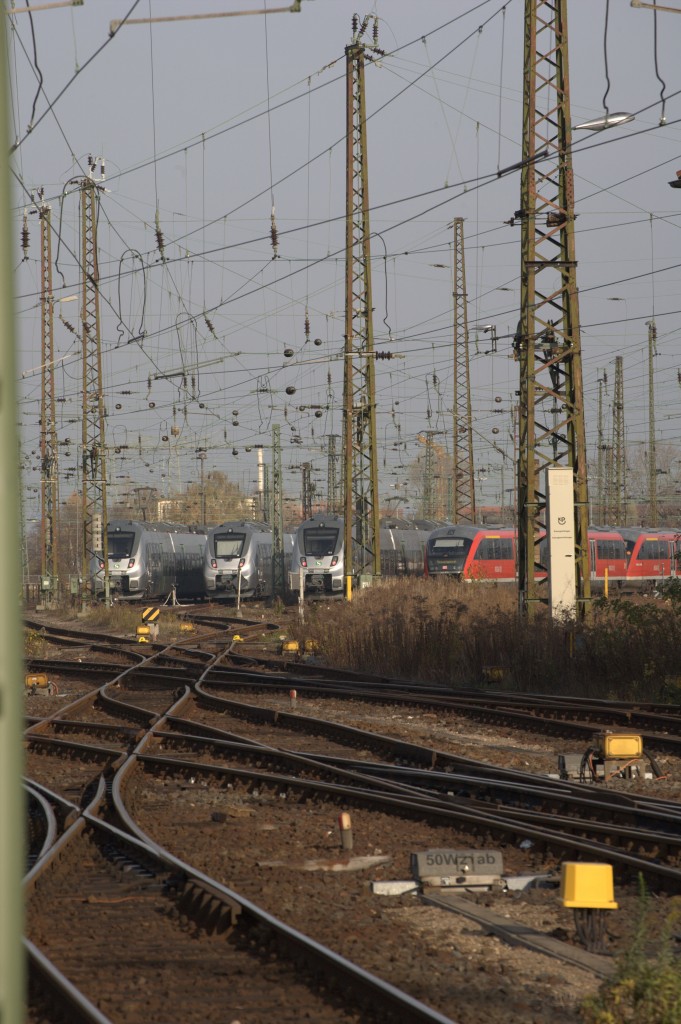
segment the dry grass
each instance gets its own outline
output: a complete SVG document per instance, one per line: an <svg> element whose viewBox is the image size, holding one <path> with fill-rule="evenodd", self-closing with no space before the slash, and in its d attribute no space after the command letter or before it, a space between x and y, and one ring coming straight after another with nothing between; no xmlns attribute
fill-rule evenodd
<svg viewBox="0 0 681 1024"><path fill-rule="evenodd" d="M97 602L88 607L85 613L81 614L73 608L54 609L53 613L46 616L60 622L66 622L74 628L86 632L90 629L93 634L103 633L132 638L136 636L137 627L142 624L142 611L147 605L139 601L133 604L119 603L107 608L103 603ZM180 628L181 617L172 607L163 607L158 620L159 632L158 641L172 643L183 637ZM37 657L32 654L26 646L26 657Z"/></svg>
<svg viewBox="0 0 681 1024"><path fill-rule="evenodd" d="M572 627L554 622L543 612L528 622L518 612L515 587L417 579L386 581L380 586L357 593L350 604L343 602L307 603L305 627L295 627L298 639L316 639L326 663L372 673L450 683L453 687L490 685L525 692L549 692L616 699L639 699L681 702L678 653L681 643L681 604L649 599L598 601L588 622Z"/></svg>
<svg viewBox="0 0 681 1024"><path fill-rule="evenodd" d="M134 635L137 627L142 621L142 611L144 606L140 604L132 605L119 603L107 608L103 603L91 605L84 618L80 621L109 633L129 635Z"/></svg>

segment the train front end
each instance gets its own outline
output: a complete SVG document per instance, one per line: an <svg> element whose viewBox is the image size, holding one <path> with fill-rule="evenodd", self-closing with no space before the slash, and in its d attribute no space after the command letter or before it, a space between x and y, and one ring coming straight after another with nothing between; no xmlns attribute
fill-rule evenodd
<svg viewBox="0 0 681 1024"><path fill-rule="evenodd" d="M206 565L204 575L206 593L209 599L236 600L238 595L244 598L252 595L256 589L257 573L253 552L255 545L247 542L254 539L243 529L224 525L210 530L206 552Z"/></svg>
<svg viewBox="0 0 681 1024"><path fill-rule="evenodd" d="M463 536L454 528L445 527L432 532L427 540L425 556L425 575L430 576L446 576L461 579L463 574L472 542L470 537Z"/></svg>
<svg viewBox="0 0 681 1024"><path fill-rule="evenodd" d="M344 533L343 521L341 517L318 515L304 522L298 529L295 536L289 578L290 590L299 593L302 580L304 595L308 597L327 597L343 595L343 555Z"/></svg>
<svg viewBox="0 0 681 1024"><path fill-rule="evenodd" d="M107 534L109 581L110 595L112 599L141 599L145 593L147 580L147 570L142 556L140 531L130 522L120 526L110 522ZM95 596L104 597L105 578L103 555L98 551L95 556L96 571L93 577Z"/></svg>

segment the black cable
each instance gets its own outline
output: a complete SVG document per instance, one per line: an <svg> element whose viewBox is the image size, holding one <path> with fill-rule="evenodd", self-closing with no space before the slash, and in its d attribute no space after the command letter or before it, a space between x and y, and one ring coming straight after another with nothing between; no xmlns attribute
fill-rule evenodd
<svg viewBox="0 0 681 1024"><path fill-rule="evenodd" d="M384 204L380 204L382 205L376 208L379 209L383 207L384 206L393 205L400 202L407 201L412 198L418 198L420 194L421 195L431 194L432 192L441 191L437 189L435 190L430 190L430 193L422 193L411 197L407 197L407 199L403 199L394 201L392 203ZM395 229L393 228L401 226L405 223L406 223L415 218L407 218L407 219L403 221L398 224L394 225L390 228L390 230ZM609 283L605 285L597 286L594 287L606 287L611 286L613 282ZM507 169L508 171L516 169L517 165L513 165L513 167ZM222 248L218 250L210 250L213 251L224 251L224 248ZM487 182L481 181L481 184L485 183L485 184L490 182ZM312 227L317 225L309 225L306 227ZM437 207L432 207L429 209L434 209ZM290 229L293 230L302 230L300 229ZM334 220L339 218L330 218ZM505 172L498 172L500 173L500 175ZM325 221L326 222L319 222L322 223L329 223ZM240 243L241 245L246 244L244 243ZM420 214L415 215L419 217ZM589 147L582 147L585 148L591 148ZM476 180L480 181L480 178ZM264 284L263 287L267 287ZM320 261L314 261L317 262L322 262ZM135 272L134 270L130 272ZM616 141L614 140L609 140L612 141ZM453 187L457 187L455 186L450 186ZM220 308L218 307L213 307L216 308ZM639 134L641 133L637 133L635 134ZM445 202L447 201L449 200L445 200ZM437 205L441 205L443 204L439 204ZM646 129L649 130L651 129ZM206 254L201 254L204 255Z"/></svg>
<svg viewBox="0 0 681 1024"><path fill-rule="evenodd" d="M44 79L38 61L37 46L33 16L30 6L30 0L26 0L27 11L29 18L34 57L33 63L38 81L38 86L33 101L31 115L27 131L28 132L32 131L37 102L41 92Z"/></svg>
<svg viewBox="0 0 681 1024"><path fill-rule="evenodd" d="M604 62L604 66L606 82L606 89L603 98L603 105L607 122L609 114L607 103L607 99L610 89L610 83L608 63L607 45L607 41L609 14L609 6L610 0L606 0L605 9L604 29L603 40Z"/></svg>
<svg viewBox="0 0 681 1024"><path fill-rule="evenodd" d="M47 108L40 116L36 122L32 124L21 139L16 142L11 146L9 151L10 155L18 150L23 144L31 133L42 121L66 92L77 78L89 65L111 42L120 29L130 17L141 0L134 0L132 6L121 20L116 30L110 34L106 40L88 59L82 66L78 67L72 76L57 95L53 101L49 102Z"/></svg>
<svg viewBox="0 0 681 1024"><path fill-rule="evenodd" d="M660 76L658 64L658 45L657 22L657 10L653 10L654 41L654 63L656 76L661 85L660 97L661 105L661 111L659 123L661 126L666 124L665 109L665 99L664 94L666 87L666 83Z"/></svg>
<svg viewBox="0 0 681 1024"><path fill-rule="evenodd" d="M164 160L181 153L188 151L197 146L238 128L245 126L266 115L268 111L264 110L232 125L227 126L209 135L203 134L200 139L186 144L169 151L157 159ZM476 6L458 15L432 30L386 53L386 57L392 56L447 28L468 15L474 13L492 0L483 0ZM345 79L345 73L318 85L304 93L299 94L270 107L270 113L282 109L292 103L337 82ZM154 161L148 160L122 171L109 180L111 181L147 167ZM287 179L288 175L273 184L277 186ZM318 154L313 161L328 152L328 146L322 154ZM292 173L305 168L305 164Z"/></svg>
<svg viewBox="0 0 681 1024"><path fill-rule="evenodd" d="M235 208L217 217L198 228L179 236L173 240L176 243L183 241L197 232L213 225L235 214L248 205L264 195L269 191L272 192L273 188L277 187L301 171L307 168L323 156L327 155L337 146L345 142L345 136L341 136L328 146L322 151L298 166L275 182L270 184L269 188L265 188L240 204ZM442 57L391 97L387 101L366 117L366 123L379 113L384 110L393 102L402 95L413 85L426 75L430 73L435 67L462 46L470 39L474 37L492 20L501 12L505 10L503 6L485 22L462 40L458 42L455 46ZM254 120L258 117L263 116L263 114L257 114L231 127L235 128ZM290 100L271 108L268 103L267 111L268 119L271 112L292 101ZM403 49L414 44L415 40L385 55L386 56L391 56ZM466 13L472 13L492 0L484 0L477 7ZM304 94L309 97L309 92L316 91L319 86L312 90L308 90L308 93L298 95L295 99L301 98ZM344 76L337 76L339 77L326 84L331 84L346 77ZM279 232L280 236L285 232ZM220 132L226 131L229 129L225 129ZM460 14L459 18L464 16ZM452 24L449 21L447 25ZM210 136L211 139L216 136Z"/></svg>
<svg viewBox="0 0 681 1024"><path fill-rule="evenodd" d="M660 778L664 773L654 755L649 752L646 748L643 748L643 755L648 758L651 765L651 767L656 778Z"/></svg>

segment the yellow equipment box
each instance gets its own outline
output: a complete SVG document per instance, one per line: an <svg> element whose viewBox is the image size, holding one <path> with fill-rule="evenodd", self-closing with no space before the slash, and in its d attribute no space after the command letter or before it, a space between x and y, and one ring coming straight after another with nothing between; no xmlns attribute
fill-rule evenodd
<svg viewBox="0 0 681 1024"><path fill-rule="evenodd" d="M562 866L560 895L564 908L617 909L618 905L614 900L613 865L602 863L574 862L563 862Z"/></svg>
<svg viewBox="0 0 681 1024"><path fill-rule="evenodd" d="M641 736L634 734L615 734L605 733L603 739L603 748L605 759L626 758L640 758L643 754L643 742Z"/></svg>
<svg viewBox="0 0 681 1024"><path fill-rule="evenodd" d="M49 682L47 673L33 673L25 675L25 683L26 687L31 687L46 688Z"/></svg>

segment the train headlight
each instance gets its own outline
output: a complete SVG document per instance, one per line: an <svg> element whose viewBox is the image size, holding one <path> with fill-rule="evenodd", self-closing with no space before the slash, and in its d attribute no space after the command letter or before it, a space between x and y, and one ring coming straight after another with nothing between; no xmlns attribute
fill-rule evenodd
<svg viewBox="0 0 681 1024"><path fill-rule="evenodd" d="M300 559L300 563L302 567L307 567L307 560L305 557L301 557Z"/></svg>
<svg viewBox="0 0 681 1024"><path fill-rule="evenodd" d="M104 563L105 562L101 561L97 564L99 564L99 570L104 569Z"/></svg>
<svg viewBox="0 0 681 1024"><path fill-rule="evenodd" d="M211 563L210 563L212 568L215 569L217 568L217 560L215 559L211 559Z"/></svg>
<svg viewBox="0 0 681 1024"><path fill-rule="evenodd" d="M243 568L243 567L245 564L245 559L243 558L241 558L239 562L239 568Z"/></svg>
<svg viewBox="0 0 681 1024"><path fill-rule="evenodd" d="M338 562L338 556L334 556L331 561L331 567L334 567Z"/></svg>
<svg viewBox="0 0 681 1024"><path fill-rule="evenodd" d="M132 569L135 565L135 559L131 558L128 563L128 569Z"/></svg>

